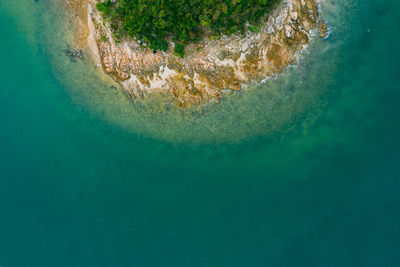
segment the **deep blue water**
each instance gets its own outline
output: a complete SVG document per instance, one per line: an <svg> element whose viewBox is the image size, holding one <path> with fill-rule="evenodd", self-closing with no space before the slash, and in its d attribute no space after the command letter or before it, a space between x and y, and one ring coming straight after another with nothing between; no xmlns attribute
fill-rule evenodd
<svg viewBox="0 0 400 267"><path fill-rule="evenodd" d="M329 0L323 9L333 33L327 40L315 40L301 65L306 77L301 77L292 71L259 87L226 99L202 116L177 112L172 114L159 113L150 106L137 109L118 92L110 91L103 81L95 85L82 65L68 61L62 49L64 42L54 36L63 35L64 30L56 23L57 11L47 1L1 0L0 5L0 58L0 266L311 266L349 266L353 267L400 266L400 104L399 36L398 31L400 2L395 0Z"/></svg>

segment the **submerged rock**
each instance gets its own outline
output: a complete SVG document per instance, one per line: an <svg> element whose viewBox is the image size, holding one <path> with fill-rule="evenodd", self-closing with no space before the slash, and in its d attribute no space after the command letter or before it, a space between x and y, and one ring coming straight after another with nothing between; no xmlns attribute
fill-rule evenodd
<svg viewBox="0 0 400 267"><path fill-rule="evenodd" d="M68 48L70 49L65 50L66 55L71 59L71 61L75 62L77 60L83 60L84 58L84 57L82 49L72 49Z"/></svg>

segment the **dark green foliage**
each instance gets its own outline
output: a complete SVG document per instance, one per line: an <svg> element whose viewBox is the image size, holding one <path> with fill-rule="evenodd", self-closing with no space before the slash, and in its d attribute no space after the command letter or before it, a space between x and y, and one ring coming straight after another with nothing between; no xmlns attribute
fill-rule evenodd
<svg viewBox="0 0 400 267"><path fill-rule="evenodd" d="M99 11L104 15L102 16L109 17L111 15L114 9L115 5L109 0L106 1L101 3L98 3L96 6Z"/></svg>
<svg viewBox="0 0 400 267"><path fill-rule="evenodd" d="M181 57L182 58L184 57L185 53L185 45L184 45L180 43L176 43L175 46L174 50L175 54Z"/></svg>
<svg viewBox="0 0 400 267"><path fill-rule="evenodd" d="M102 13L103 17L111 21L113 29L120 34L133 38L155 50L167 50L169 45L167 39L177 42L175 49L175 53L183 57L184 53L184 44L198 40L205 32L210 32L214 35L218 36L222 33L229 35L238 31L243 31L246 23L248 21L251 25L259 25L261 20L264 16L279 0L120 0L115 4L109 0L97 4L98 10ZM257 26L253 26L252 30L257 28Z"/></svg>
<svg viewBox="0 0 400 267"><path fill-rule="evenodd" d="M150 38L150 43L149 47L154 50L160 50L167 51L169 46L168 42L165 39L161 38L152 38L151 40Z"/></svg>

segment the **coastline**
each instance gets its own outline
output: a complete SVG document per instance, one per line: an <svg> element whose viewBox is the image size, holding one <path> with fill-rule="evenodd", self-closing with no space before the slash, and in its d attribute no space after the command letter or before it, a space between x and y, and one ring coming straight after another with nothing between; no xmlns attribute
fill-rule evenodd
<svg viewBox="0 0 400 267"><path fill-rule="evenodd" d="M67 4L76 14L76 24L77 32L76 45L78 49L88 48L97 66L101 66L102 70L120 84L126 93L131 97L142 96L156 92L167 93L177 101L178 106L183 107L214 101L218 102L226 91L239 91L254 83L260 83L279 74L290 65L296 65L299 52L309 45L310 41L316 35L322 38L327 38L328 30L320 15L319 9L320 1L316 0L285 0L268 16L268 20L258 33L247 32L246 36L234 35L230 37L222 36L220 40L213 40L206 38L200 42L188 46L189 54L183 59L179 58L171 52L159 52L155 54L151 51L141 47L132 40L122 40L118 45L113 39L111 30L107 23L103 23L100 15L95 8L95 0L68 0ZM108 41L101 41L105 35Z"/></svg>

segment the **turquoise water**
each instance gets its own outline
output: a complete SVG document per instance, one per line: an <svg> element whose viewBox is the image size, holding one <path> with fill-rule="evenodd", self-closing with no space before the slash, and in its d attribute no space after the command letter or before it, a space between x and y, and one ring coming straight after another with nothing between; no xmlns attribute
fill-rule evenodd
<svg viewBox="0 0 400 267"><path fill-rule="evenodd" d="M111 90L107 79L91 72L87 63L71 62L65 55L67 25L61 26L62 12L47 1L1 0L0 7L1 50L0 82L0 266L322 266L400 266L400 229L400 151L399 88L400 76L397 27L400 23L398 13L400 2L395 0L328 0L322 10L332 30L328 40L315 40L301 62L304 78L290 68L283 75L260 86L224 99L221 104L208 107L203 116L196 110L184 112L163 110L165 99L131 103L117 90Z"/></svg>

